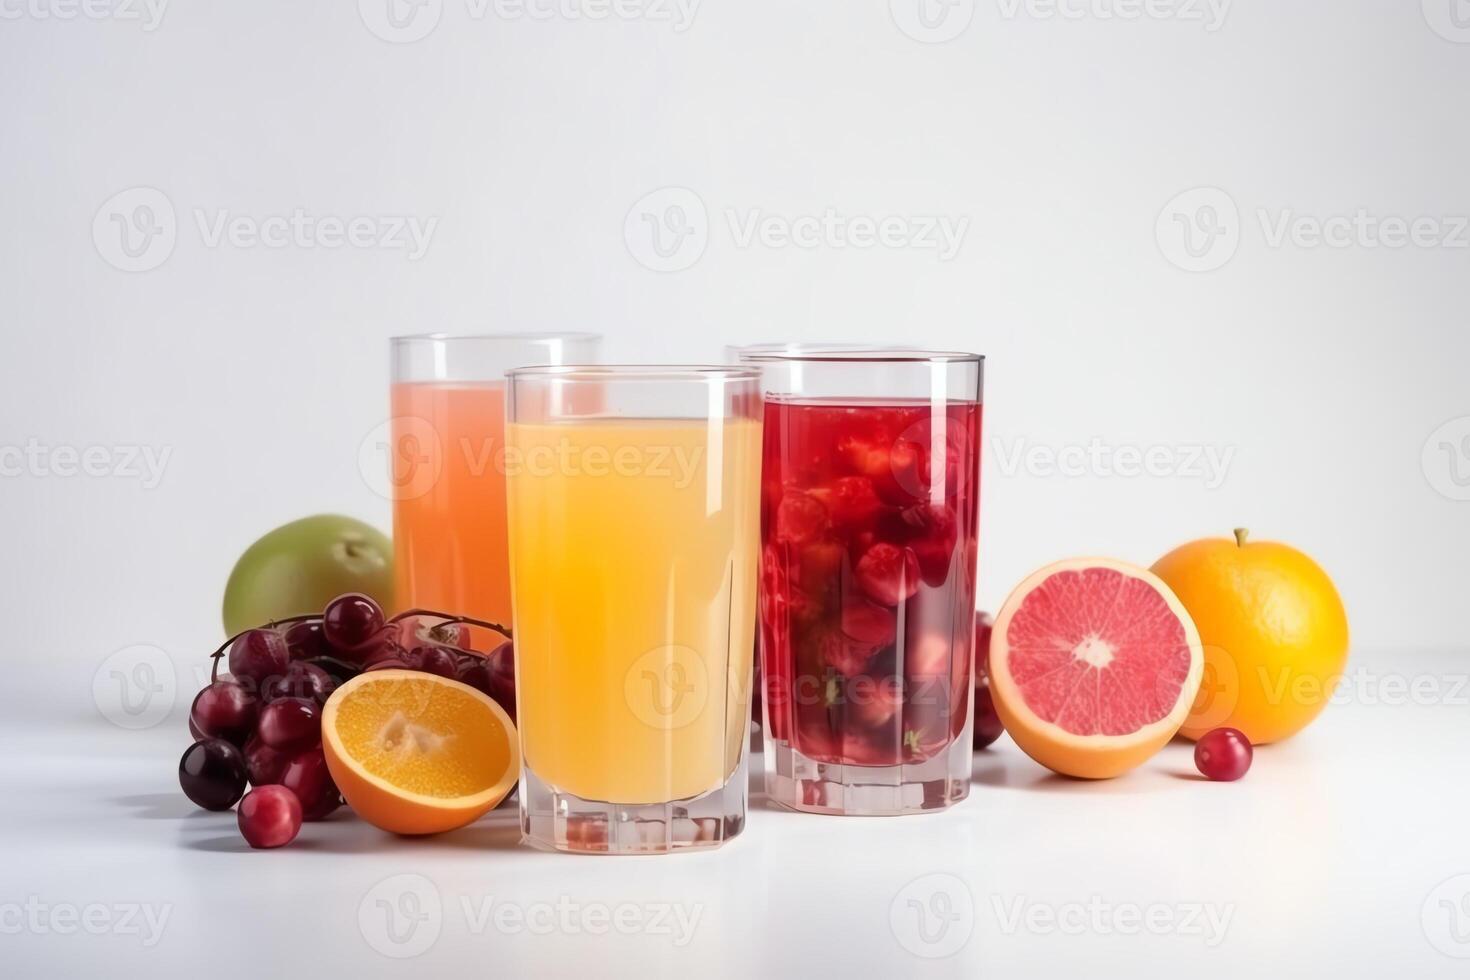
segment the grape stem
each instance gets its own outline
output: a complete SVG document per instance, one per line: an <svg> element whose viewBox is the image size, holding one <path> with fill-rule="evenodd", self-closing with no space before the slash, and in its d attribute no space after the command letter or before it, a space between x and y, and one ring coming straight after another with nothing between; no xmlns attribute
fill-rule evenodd
<svg viewBox="0 0 1470 980"><path fill-rule="evenodd" d="M432 617L446 621L437 625L465 624L490 629L501 634L508 640L514 639L509 629L497 623L420 608L413 608L397 614L385 621L384 630L404 619L413 616ZM310 621L319 621L323 618L321 614L303 614L273 620L264 626L247 629L230 637L209 655L212 662L211 671L211 682L218 681L218 668L223 655L236 640L255 629L274 628L284 625Z"/></svg>

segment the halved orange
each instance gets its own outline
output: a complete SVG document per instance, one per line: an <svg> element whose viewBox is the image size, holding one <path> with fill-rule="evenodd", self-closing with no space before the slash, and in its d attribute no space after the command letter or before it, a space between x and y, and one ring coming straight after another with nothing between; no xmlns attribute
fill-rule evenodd
<svg viewBox="0 0 1470 980"><path fill-rule="evenodd" d="M516 728L504 710L490 697L467 685L431 674L406 670L383 670L364 673L340 687L326 703L322 721L322 744L329 771L346 801L362 818L380 829L400 834L429 834L455 829L471 823L500 803L516 783L521 765Z"/></svg>

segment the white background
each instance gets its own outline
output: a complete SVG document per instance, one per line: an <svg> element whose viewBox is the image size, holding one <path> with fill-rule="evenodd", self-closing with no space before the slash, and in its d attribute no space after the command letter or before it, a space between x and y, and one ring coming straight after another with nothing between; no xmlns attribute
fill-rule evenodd
<svg viewBox="0 0 1470 980"><path fill-rule="evenodd" d="M359 443L387 415L387 337L407 332L548 329L600 330L609 360L718 360L726 343L778 339L903 340L988 354L980 602L992 610L1030 569L1059 557L1096 552L1148 563L1179 542L1244 525L1313 553L1341 586L1360 654L1387 665L1414 648L1464 648L1470 498L1470 235L1453 220L1470 213L1470 5L1461 0L1243 0L1227 5L1106 0L1043 2L929 0L927 29L914 0L709 0L623 20L457 0L400 6L404 31L387 28L386 3L171 0L157 21L144 5L0 0L0 448L38 446L45 462L0 476L7 711L12 716L97 721L91 679L107 656L139 643L172 657L184 703L204 654L219 642L222 583L239 551L268 528L311 512L344 511L387 527L389 507L358 470ZM741 237L752 214L783 221L830 211L844 218L966 221L956 255L920 247L784 246ZM422 257L394 248L210 243L209 226L223 215L255 224L300 210L310 218L436 221ZM1428 219L1460 246L1382 246L1376 231L1352 231L1344 248L1310 241L1310 223L1362 212L1372 221ZM70 475L56 448L168 452L162 477ZM1162 447L1165 472L1126 477L1095 461L1063 474L1032 453L1075 452L1096 442L1105 452ZM125 271L116 224L162 196L173 227ZM695 234L669 262L656 259L644 218L678 221L667 205L683 205ZM1199 259L1182 249L1184 228L1223 230ZM1197 449L1229 462L1215 474L1191 462ZM1423 884L1400 911L1412 924ZM1284 216L1301 235L1274 238Z"/></svg>

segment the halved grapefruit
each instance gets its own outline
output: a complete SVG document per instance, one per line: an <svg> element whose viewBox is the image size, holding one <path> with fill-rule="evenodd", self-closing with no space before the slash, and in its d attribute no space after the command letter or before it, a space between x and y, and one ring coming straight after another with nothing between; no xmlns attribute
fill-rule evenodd
<svg viewBox="0 0 1470 980"><path fill-rule="evenodd" d="M401 834L435 834L467 825L500 803L519 779L520 759L516 728L500 704L473 687L432 674L407 670L388 669L363 673L340 687L326 703L322 720L322 746L330 774L349 805L366 821L383 830Z"/></svg>
<svg viewBox="0 0 1470 980"><path fill-rule="evenodd" d="M1011 593L997 618L991 639L990 670L993 699L1006 730L1029 756L1056 772L1083 778L1109 778L1138 766L1168 742L1185 720L1200 684L1204 657L1199 634L1181 602L1160 579L1141 567L1110 559L1086 558L1057 562L1032 574Z"/></svg>

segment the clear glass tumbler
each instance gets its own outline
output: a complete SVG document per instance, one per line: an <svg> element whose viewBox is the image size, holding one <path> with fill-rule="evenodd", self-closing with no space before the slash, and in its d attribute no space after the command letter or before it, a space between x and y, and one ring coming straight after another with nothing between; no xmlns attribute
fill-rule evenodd
<svg viewBox="0 0 1470 980"><path fill-rule="evenodd" d="M428 608L512 626L504 473L506 374L512 368L537 364L587 363L598 360L599 336L583 333L455 335L431 334L392 338L391 434L389 491L394 501L395 604L399 609Z"/></svg>
<svg viewBox="0 0 1470 980"><path fill-rule="evenodd" d="M831 814L890 815L945 808L967 796L971 769L972 682L983 358L973 354L914 350L813 346L741 352L742 363L761 368L764 403L761 571L759 617L767 794L772 801L794 809Z"/></svg>
<svg viewBox="0 0 1470 980"><path fill-rule="evenodd" d="M650 367L531 367L511 372L507 464L519 727L523 764L519 795L524 837L531 843L556 850L605 853L649 853L718 846L742 830L746 812L746 755L757 578L760 436L758 372L736 366Z"/></svg>

